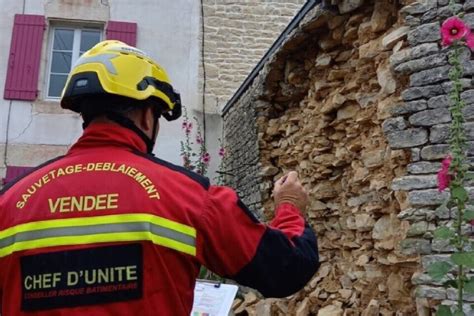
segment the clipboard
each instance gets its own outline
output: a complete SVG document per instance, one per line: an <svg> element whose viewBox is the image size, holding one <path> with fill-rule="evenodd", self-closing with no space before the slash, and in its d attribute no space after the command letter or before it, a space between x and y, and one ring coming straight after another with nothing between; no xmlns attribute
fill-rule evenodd
<svg viewBox="0 0 474 316"><path fill-rule="evenodd" d="M207 280L197 280L194 291L194 299L193 306L190 316L228 316L238 289L238 286L229 284L224 284Z"/></svg>

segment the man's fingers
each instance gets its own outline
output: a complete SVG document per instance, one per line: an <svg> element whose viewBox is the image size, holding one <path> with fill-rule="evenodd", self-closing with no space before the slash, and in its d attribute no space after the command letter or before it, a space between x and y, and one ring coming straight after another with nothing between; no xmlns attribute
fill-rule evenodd
<svg viewBox="0 0 474 316"><path fill-rule="evenodd" d="M296 182L298 178L298 173L296 171L292 171L290 172L289 172L286 178L286 181L289 182Z"/></svg>

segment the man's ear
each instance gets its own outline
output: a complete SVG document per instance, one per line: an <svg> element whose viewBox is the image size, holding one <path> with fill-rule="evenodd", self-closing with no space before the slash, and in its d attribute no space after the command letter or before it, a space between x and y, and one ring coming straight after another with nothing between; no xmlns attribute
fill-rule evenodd
<svg viewBox="0 0 474 316"><path fill-rule="evenodd" d="M140 124L142 128L143 129L147 132L151 131L153 129L154 117L152 108L149 106L147 106L140 111L139 118Z"/></svg>

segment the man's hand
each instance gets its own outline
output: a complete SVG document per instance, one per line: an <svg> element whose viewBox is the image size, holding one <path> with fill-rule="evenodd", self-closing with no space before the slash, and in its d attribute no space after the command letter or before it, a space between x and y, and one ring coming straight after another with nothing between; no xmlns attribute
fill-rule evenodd
<svg viewBox="0 0 474 316"><path fill-rule="evenodd" d="M306 191L303 187L298 178L297 172L291 171L285 176L276 181L273 193L275 204L277 206L280 204L285 202L290 203L298 207L301 211L305 211L308 204L308 195Z"/></svg>

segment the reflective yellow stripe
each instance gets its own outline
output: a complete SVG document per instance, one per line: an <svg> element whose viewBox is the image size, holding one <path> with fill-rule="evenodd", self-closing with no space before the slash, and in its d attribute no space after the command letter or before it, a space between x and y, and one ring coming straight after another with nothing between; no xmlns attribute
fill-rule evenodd
<svg viewBox="0 0 474 316"><path fill-rule="evenodd" d="M192 255L196 254L195 240L196 232L194 228L161 217L148 214L126 214L68 219L59 219L21 224L0 232L0 258L17 251L55 246L75 245L95 243L132 241L146 241Z"/></svg>
<svg viewBox="0 0 474 316"><path fill-rule="evenodd" d="M15 226L0 232L0 239L16 234L20 232L58 227L63 227L72 226L76 227L81 226L87 226L97 224L104 224L119 223L144 221L172 229L191 236L196 237L196 230L192 227L172 221L162 217L144 213L138 213L136 214L110 215L105 216L87 217L82 218L60 219L33 222L22 224Z"/></svg>

